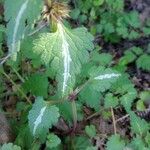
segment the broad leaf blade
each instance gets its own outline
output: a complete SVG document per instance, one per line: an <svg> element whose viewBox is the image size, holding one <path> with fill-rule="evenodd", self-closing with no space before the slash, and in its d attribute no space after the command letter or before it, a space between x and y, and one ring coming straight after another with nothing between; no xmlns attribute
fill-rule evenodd
<svg viewBox="0 0 150 150"><path fill-rule="evenodd" d="M43 2L40 0L6 0L5 3L5 20L8 22L7 27L7 35L8 39L7 41L9 48L9 54L15 56L18 50L19 51L20 49L20 41L24 36L26 27L28 26L28 27L32 25L34 22L39 16L41 12ZM34 6L34 10L33 8Z"/></svg>
<svg viewBox="0 0 150 150"><path fill-rule="evenodd" d="M119 135L113 135L108 139L107 146L106 150L124 150L125 146L125 142L122 140L121 139Z"/></svg>
<svg viewBox="0 0 150 150"><path fill-rule="evenodd" d="M0 149L3 150L21 150L21 147L13 144L14 143L6 143L2 145L2 148L0 145Z"/></svg>
<svg viewBox="0 0 150 150"><path fill-rule="evenodd" d="M30 92L34 95L36 96L40 96L47 97L48 91L48 83L49 85L47 77L43 74L39 74L37 73L32 75L24 82L23 87L26 92Z"/></svg>
<svg viewBox="0 0 150 150"><path fill-rule="evenodd" d="M47 65L51 62L51 66L57 73L56 78L58 82L58 92L61 97L68 95L72 90L75 83L75 78L76 74L80 73L81 67L81 65L87 61L89 57L89 53L88 50L92 50L94 46L93 47L92 39L93 41L93 36L87 32L88 31L84 28L79 28L72 30L67 29L67 28L60 23L58 23L58 28L56 32L55 33L41 34L40 38L36 40L35 41L34 52L41 56L41 61L42 59L43 64Z"/></svg>
<svg viewBox="0 0 150 150"><path fill-rule="evenodd" d="M35 102L32 109L30 110L28 118L29 119L29 123L30 129L32 133L34 136L43 134L45 135L48 131L48 129L52 127L52 125L56 124L60 115L59 116L59 111L57 107L55 106L50 106L44 101L42 97L38 97L35 101Z"/></svg>
<svg viewBox="0 0 150 150"><path fill-rule="evenodd" d="M136 113L130 112L130 118L131 122L130 120L131 126L132 132L133 132L142 136L142 135L147 133L149 131L150 127L148 123L143 119L142 119L135 114Z"/></svg>
<svg viewBox="0 0 150 150"><path fill-rule="evenodd" d="M116 71L112 70L113 69L107 68L107 69L103 67L94 67L90 70L89 75L90 73L90 78L91 82L90 86L97 91L103 92L111 87L112 83L113 83L122 75Z"/></svg>

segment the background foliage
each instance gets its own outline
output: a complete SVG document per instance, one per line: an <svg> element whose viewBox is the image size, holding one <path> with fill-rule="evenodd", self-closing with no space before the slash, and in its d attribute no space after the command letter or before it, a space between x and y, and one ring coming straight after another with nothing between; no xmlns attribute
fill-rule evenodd
<svg viewBox="0 0 150 150"><path fill-rule="evenodd" d="M150 78L149 74L150 68L150 15L146 11L150 6L147 1L142 3L138 1L122 0L60 0L58 4L52 1L50 10L42 11L44 6L44 1L40 0L1 0L0 3L0 70L0 114L5 115L8 121L5 123L10 125L9 129L1 125L1 115L0 118L0 133L5 134L8 140L0 139L0 149L5 150L29 150L27 149L36 150L42 149L49 150L59 150L63 149L68 150L130 150L150 150L150 131L149 117L150 113L149 106L150 93L149 88ZM67 7L60 2L66 2L72 10L69 12ZM69 14L71 18L66 18Z"/></svg>

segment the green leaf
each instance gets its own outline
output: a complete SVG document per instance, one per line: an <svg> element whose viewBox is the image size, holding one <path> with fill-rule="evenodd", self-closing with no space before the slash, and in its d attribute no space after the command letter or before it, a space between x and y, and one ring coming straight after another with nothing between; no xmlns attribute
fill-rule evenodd
<svg viewBox="0 0 150 150"><path fill-rule="evenodd" d="M150 27L143 27L143 31L145 35L149 36L150 34Z"/></svg>
<svg viewBox="0 0 150 150"><path fill-rule="evenodd" d="M143 119L142 119L135 114L136 113L130 112L130 120L132 132L135 132L133 133L138 134L142 136L142 135L147 133L148 130L149 132L150 127L148 123Z"/></svg>
<svg viewBox="0 0 150 150"><path fill-rule="evenodd" d="M133 138L130 144L130 146L132 149L139 150L149 150L149 148L147 148L146 149L145 144L143 140L140 136L136 136L138 137Z"/></svg>
<svg viewBox="0 0 150 150"><path fill-rule="evenodd" d="M136 109L139 111L145 111L146 107L145 109L144 101L140 100L138 100L136 104Z"/></svg>
<svg viewBox="0 0 150 150"><path fill-rule="evenodd" d="M81 136L76 136L76 137L72 139L72 147L69 149L73 149L73 148L77 150L84 150L90 146L92 146L92 144L91 144L89 139L87 137Z"/></svg>
<svg viewBox="0 0 150 150"><path fill-rule="evenodd" d="M77 8L75 9L73 9L70 14L71 18L75 20L78 19L78 18L80 14L80 10Z"/></svg>
<svg viewBox="0 0 150 150"><path fill-rule="evenodd" d="M106 150L124 150L125 146L125 142L122 140L121 140L119 135L113 135L108 139L107 146Z"/></svg>
<svg viewBox="0 0 150 150"><path fill-rule="evenodd" d="M13 145L13 143L6 143L8 144L3 144L2 147L0 147L1 150L21 150L21 147L16 145Z"/></svg>
<svg viewBox="0 0 150 150"><path fill-rule="evenodd" d="M117 98L112 95L114 94L111 93L109 93L105 95L104 103L104 107L107 108L113 107L113 108L117 106L118 104L119 103Z"/></svg>
<svg viewBox="0 0 150 150"><path fill-rule="evenodd" d="M98 91L103 92L111 87L112 83L114 83L117 79L117 78L121 76L122 75L117 72L118 71L113 71L113 70L109 68L100 67L96 68L98 67L94 67L89 71L90 77L90 82L91 80L90 84L91 88L94 88L92 89Z"/></svg>
<svg viewBox="0 0 150 150"><path fill-rule="evenodd" d="M117 27L116 29L117 33L123 37L123 38L127 38L129 33L128 32L128 28L126 27L120 26L122 27Z"/></svg>
<svg viewBox="0 0 150 150"><path fill-rule="evenodd" d="M114 11L122 11L124 6L124 1L122 0L106 0L107 3L109 7L111 7ZM118 13L119 12L117 12L117 13Z"/></svg>
<svg viewBox="0 0 150 150"><path fill-rule="evenodd" d="M21 49L20 47L21 51L21 54L22 58L31 60L31 62L33 66L33 67L38 68L40 67L41 63L39 60L40 60L40 57L36 57L38 56L33 52L33 41L37 36L36 35L34 36L25 38L21 43Z"/></svg>
<svg viewBox="0 0 150 150"><path fill-rule="evenodd" d="M140 68L147 71L150 71L150 55L146 54L144 54L140 56L136 62L138 68Z"/></svg>
<svg viewBox="0 0 150 150"><path fill-rule="evenodd" d="M124 65L124 66L128 64L133 62L136 58L136 55L132 52L130 51L132 50L127 50L126 52L125 50L125 55L122 57L121 58L119 61L119 65Z"/></svg>
<svg viewBox="0 0 150 150"><path fill-rule="evenodd" d="M51 125L55 125L58 121L59 115L60 117L59 111L57 107L53 105L52 106L45 101L44 101L42 97L38 97L35 101L35 103L34 103L32 108L29 113L28 118L29 122L29 126L31 131L34 136L41 135L41 134L44 135L49 131L47 130L53 126Z"/></svg>
<svg viewBox="0 0 150 150"><path fill-rule="evenodd" d="M81 65L87 61L89 57L89 55L88 50L92 50L94 46L93 45L92 40L93 42L93 36L87 32L88 31L84 28L79 28L72 30L67 29L65 26L60 23L58 23L57 27L57 31L54 33L45 33L40 35L39 39L35 40L34 45L34 51L40 56L43 63L43 64L47 65L51 62L51 67L57 71L57 75L56 78L58 82L58 92L61 97L68 95L73 89L75 82L75 78L76 74L79 74L81 69Z"/></svg>
<svg viewBox="0 0 150 150"><path fill-rule="evenodd" d="M133 87L132 85L126 85L124 88L124 92L125 94L120 97L121 104L122 104L127 112L131 110L131 107L134 100L137 96L137 92ZM125 93L126 90L127 93Z"/></svg>
<svg viewBox="0 0 150 150"><path fill-rule="evenodd" d="M20 146L21 146L22 149L30 149L32 145L34 139L33 138L32 133L31 135L29 127L25 124L26 125L19 126L19 131L17 136L15 140L15 143Z"/></svg>
<svg viewBox="0 0 150 150"><path fill-rule="evenodd" d="M58 146L61 142L60 138L56 135L52 133L50 133L47 137L47 139L46 144L47 148L54 148Z"/></svg>
<svg viewBox="0 0 150 150"><path fill-rule="evenodd" d="M7 41L9 48L9 54L14 56L18 55L16 54L20 49L20 40L24 37L26 29L30 27L32 27L32 25L35 21L40 15L43 5L43 1L39 0L5 0L5 6L4 4L5 10L5 21L9 22L8 23L7 26L7 37L8 37Z"/></svg>
<svg viewBox="0 0 150 150"><path fill-rule="evenodd" d="M130 40L139 38L140 36L141 35L137 32L133 30L129 33L128 37Z"/></svg>
<svg viewBox="0 0 150 150"><path fill-rule="evenodd" d="M130 48L129 51L131 51L135 53L137 55L141 55L143 52L143 50L139 47L134 46Z"/></svg>
<svg viewBox="0 0 150 150"><path fill-rule="evenodd" d="M139 96L142 101L149 101L150 93L150 91L142 91Z"/></svg>
<svg viewBox="0 0 150 150"><path fill-rule="evenodd" d="M47 97L48 91L48 80L46 76L42 74L34 74L32 75L27 79L23 85L23 89L24 88L26 92L31 92L33 95L38 96L42 96Z"/></svg>
<svg viewBox="0 0 150 150"><path fill-rule="evenodd" d="M92 89L90 86L87 86L80 92L79 97L79 101L83 103L86 103L86 105L91 107L92 108L96 108L94 109L99 110L101 97L102 97L101 93Z"/></svg>
<svg viewBox="0 0 150 150"><path fill-rule="evenodd" d="M88 136L92 138L92 137L96 136L96 129L94 125L90 125L85 127L85 131Z"/></svg>
<svg viewBox="0 0 150 150"><path fill-rule="evenodd" d="M119 97L118 97L121 102L121 103L124 107L126 111L130 111L131 109L132 103L137 96L137 92L134 87L134 86L131 82L126 74L122 74L122 76L112 85L111 89L112 93L114 93L120 95Z"/></svg>
<svg viewBox="0 0 150 150"><path fill-rule="evenodd" d="M95 62L97 64L101 64L99 65L105 66L110 64L112 60L112 56L108 53L103 53L99 54L99 52L95 51L94 50L91 54L91 61Z"/></svg>
<svg viewBox="0 0 150 150"><path fill-rule="evenodd" d="M125 20L125 22L131 26L131 27L135 28L139 28L141 25L140 18L139 20L139 15L137 11L131 11L131 12L127 14L124 16Z"/></svg>
<svg viewBox="0 0 150 150"><path fill-rule="evenodd" d="M69 122L71 124L73 120L72 115L73 115L72 112L73 114L72 109L71 102L67 101L62 104L59 104L58 106L62 116L63 116L65 120ZM82 113L83 110L82 105L80 103L76 103L77 111L77 120L79 121L83 120L83 111Z"/></svg>
<svg viewBox="0 0 150 150"><path fill-rule="evenodd" d="M103 4L104 2L104 0L93 0L93 4L96 6L99 6Z"/></svg>
<svg viewBox="0 0 150 150"><path fill-rule="evenodd" d="M87 150L97 150L97 147L91 146L90 146L85 149Z"/></svg>

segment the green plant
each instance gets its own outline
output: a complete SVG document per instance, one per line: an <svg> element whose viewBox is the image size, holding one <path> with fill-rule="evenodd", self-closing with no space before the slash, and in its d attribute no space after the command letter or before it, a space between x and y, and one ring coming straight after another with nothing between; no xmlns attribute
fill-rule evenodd
<svg viewBox="0 0 150 150"><path fill-rule="evenodd" d="M96 0L92 1L82 0L76 1L76 7L70 14L73 20L77 20L81 24L90 24L90 33L86 27L78 27L73 30L67 21L70 11L66 3L59 2L52 0L45 0L45 4L42 0L17 0L15 5L12 5L12 0L4 0L6 28L3 26L0 27L0 45L4 51L0 50L2 58L0 69L0 97L5 97L5 92L8 88L5 83L9 82L12 88L8 94L16 97L15 112L19 115L10 120L16 138L14 144L10 143L2 145L2 150L9 149L29 149L38 150L43 146L46 150L53 149L59 149L96 150L98 146L93 145L92 141L104 135L99 134L98 128L92 122L89 126L87 122L84 128L84 134L76 134L79 122L86 121L97 114L101 114L105 121L112 118L113 130L113 135L106 135L107 143L105 147L108 150L123 150L134 147L138 147L138 141L143 144L139 145L145 149L150 147L149 136L149 132L150 126L145 120L138 117L132 107L135 102L138 110L145 110L144 103L147 99L148 91L144 91L139 96L135 87L127 72L129 64L134 64L136 68L149 72L149 53L144 53L144 49L137 47L132 47L124 52L124 55L118 59L117 63L113 62L114 56L106 52L100 51L103 49L94 43L94 35L100 33L106 41L117 42L123 38L133 39L141 36L141 25L139 22L138 13L133 11L128 13L124 11L124 4L123 0ZM133 136L131 140L127 140L120 136L116 128L116 122L114 112L118 107L123 108L130 120L130 126ZM85 119L85 113L84 106L88 107L93 114L89 117ZM3 43L8 46L8 53L5 52L6 48ZM46 24L41 28L41 22ZM40 14L44 6L44 11ZM45 18L47 22L44 22Z"/></svg>
<svg viewBox="0 0 150 150"><path fill-rule="evenodd" d="M81 0L76 2L76 4L77 8L72 11L71 14L72 18L76 20L77 19L78 19L80 24L82 24L86 23L90 24L90 28L91 32L95 35L100 34L105 39L103 40L109 41L115 43L119 41L123 38L124 39L136 39L140 37L142 37L142 33L144 32L148 34L149 29L146 25L142 30L142 26L140 22L139 15L137 11L125 12L124 7L125 4L124 0L102 0L98 1L86 0Z"/></svg>

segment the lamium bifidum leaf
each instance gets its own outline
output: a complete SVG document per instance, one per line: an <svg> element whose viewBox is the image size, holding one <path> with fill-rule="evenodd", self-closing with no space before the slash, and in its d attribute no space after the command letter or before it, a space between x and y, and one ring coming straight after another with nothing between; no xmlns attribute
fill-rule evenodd
<svg viewBox="0 0 150 150"><path fill-rule="evenodd" d="M112 83L113 83L122 75L116 71L113 70L109 68L101 67L95 67L95 66L89 71L90 79L90 85L93 89L94 90L98 91L103 92L111 87Z"/></svg>
<svg viewBox="0 0 150 150"><path fill-rule="evenodd" d="M35 21L40 15L43 5L43 1L41 0L5 0L5 5L4 3L5 11L5 21L7 21L8 22L7 27L7 41L9 49L9 55L17 56L16 55L18 50L19 51L20 49L20 41L24 36L25 32L27 28L32 27L32 25Z"/></svg>
<svg viewBox="0 0 150 150"><path fill-rule="evenodd" d="M145 134L149 131L150 127L148 123L143 119L142 119L135 114L134 112L130 112L130 121L132 132L136 134L141 135L141 136Z"/></svg>
<svg viewBox="0 0 150 150"><path fill-rule="evenodd" d="M50 149L55 148L61 143L61 141L59 137L53 133L51 133L47 136L46 147Z"/></svg>
<svg viewBox="0 0 150 150"><path fill-rule="evenodd" d="M111 135L113 136L109 137L107 144L107 146L106 150L124 150L125 148L125 142L119 137L121 136L117 134L115 135Z"/></svg>
<svg viewBox="0 0 150 150"><path fill-rule="evenodd" d="M29 113L28 118L29 122L29 126L31 131L34 136L44 135L49 131L47 130L53 126L51 125L55 125L57 122L60 115L59 113L59 109L56 106L48 104L46 101L44 101L42 97L38 97L35 101L35 103L34 103L32 108Z"/></svg>
<svg viewBox="0 0 150 150"><path fill-rule="evenodd" d="M35 73L28 77L27 81L26 79L25 82L23 84L23 89L27 92L31 92L32 95L39 96L47 97L48 91L48 83L49 85L48 81L48 77L47 79L46 75L40 73L39 75L39 73Z"/></svg>
<svg viewBox="0 0 150 150"><path fill-rule="evenodd" d="M2 145L2 148L0 145L0 149L3 150L21 150L21 147L13 144L14 143L6 143Z"/></svg>
<svg viewBox="0 0 150 150"><path fill-rule="evenodd" d="M67 95L71 92L72 92L74 84L75 84L75 78L76 74L80 73L81 67L81 65L87 61L89 57L89 53L88 50L93 50L94 46L92 42L93 40L93 36L89 33L88 33L86 28L82 27L82 28L73 29L73 30L66 28L62 23L58 22L57 25L57 31L53 33L44 33L40 35L39 39L36 39L34 43L34 52L38 54L41 58L43 64L47 65L51 64L51 68L55 70L56 70L57 73L56 78L58 82L58 92L61 97L63 97Z"/></svg>
<svg viewBox="0 0 150 150"><path fill-rule="evenodd" d="M137 68L138 68L142 69L146 71L150 71L150 55L146 54L141 55L139 58L138 58L136 62Z"/></svg>
<svg viewBox="0 0 150 150"><path fill-rule="evenodd" d="M79 97L78 98L81 103L85 103L88 107L94 108L95 110L99 110L100 103L102 98L102 94L98 91L94 90L93 89L91 86L87 86L82 90L81 91L79 94Z"/></svg>

